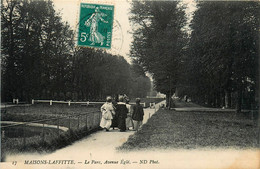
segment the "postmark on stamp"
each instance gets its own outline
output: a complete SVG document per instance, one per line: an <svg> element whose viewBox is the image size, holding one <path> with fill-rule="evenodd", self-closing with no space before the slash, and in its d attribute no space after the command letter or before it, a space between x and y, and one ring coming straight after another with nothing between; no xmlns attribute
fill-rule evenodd
<svg viewBox="0 0 260 169"><path fill-rule="evenodd" d="M89 3L81 3L80 6L80 14L79 18L78 35L77 42L78 46L92 47L105 48L109 49L111 48L112 36L113 23L114 11L114 6L112 5L91 4Z"/></svg>

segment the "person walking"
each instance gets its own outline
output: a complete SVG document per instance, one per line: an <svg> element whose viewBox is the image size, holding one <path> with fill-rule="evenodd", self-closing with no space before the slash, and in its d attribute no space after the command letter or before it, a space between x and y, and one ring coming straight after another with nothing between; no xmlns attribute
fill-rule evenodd
<svg viewBox="0 0 260 169"><path fill-rule="evenodd" d="M133 112L132 117L134 126L134 130L137 131L138 131L140 127L142 124L144 113L143 108L140 104L141 101L140 98L136 98L136 103L133 107Z"/></svg>
<svg viewBox="0 0 260 169"><path fill-rule="evenodd" d="M119 96L119 101L116 106L116 110L118 121L118 127L120 130L120 132L122 132L126 131L126 120L128 111L125 103L123 102L124 100L123 96Z"/></svg>
<svg viewBox="0 0 260 169"><path fill-rule="evenodd" d="M118 96L119 98L118 94L116 94L113 101L112 102L115 112L115 116L114 114L113 117L111 127L112 127L114 131L115 127L118 127L118 118L116 108L116 106L119 101L118 98L119 100Z"/></svg>
<svg viewBox="0 0 260 169"><path fill-rule="evenodd" d="M126 121L126 129L130 130L128 129L131 127L133 127L132 114L132 108L130 104L129 105L129 100L127 97L126 102L126 106L128 111Z"/></svg>
<svg viewBox="0 0 260 169"><path fill-rule="evenodd" d="M110 127L112 123L113 115L115 115L115 111L112 103L112 97L108 96L106 99L106 103L104 103L101 107L102 116L100 124L100 127L106 130L107 131L109 131Z"/></svg>

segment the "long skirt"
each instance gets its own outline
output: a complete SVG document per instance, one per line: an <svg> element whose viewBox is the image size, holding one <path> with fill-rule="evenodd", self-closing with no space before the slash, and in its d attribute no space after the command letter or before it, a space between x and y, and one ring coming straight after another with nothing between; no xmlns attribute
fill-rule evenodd
<svg viewBox="0 0 260 169"><path fill-rule="evenodd" d="M115 115L112 120L111 128L112 127L118 127L118 119Z"/></svg>
<svg viewBox="0 0 260 169"><path fill-rule="evenodd" d="M107 120L103 118L101 118L100 127L104 128L109 129L112 123L112 120Z"/></svg>
<svg viewBox="0 0 260 169"><path fill-rule="evenodd" d="M121 131L125 131L126 129L126 122L125 118L119 117L118 120L118 127L120 130Z"/></svg>

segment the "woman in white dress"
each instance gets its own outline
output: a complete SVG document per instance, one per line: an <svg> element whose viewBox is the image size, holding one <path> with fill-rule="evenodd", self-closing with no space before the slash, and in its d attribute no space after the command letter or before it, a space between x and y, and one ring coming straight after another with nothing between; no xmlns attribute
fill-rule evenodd
<svg viewBox="0 0 260 169"><path fill-rule="evenodd" d="M108 96L106 99L106 103L103 104L101 108L102 116L100 124L100 127L106 130L107 131L109 131L110 127L112 123L113 115L115 115L115 111L112 103L112 97Z"/></svg>

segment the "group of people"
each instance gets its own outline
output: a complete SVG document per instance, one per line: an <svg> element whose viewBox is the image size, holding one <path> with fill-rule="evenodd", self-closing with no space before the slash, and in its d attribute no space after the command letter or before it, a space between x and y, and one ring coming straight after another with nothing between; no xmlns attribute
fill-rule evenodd
<svg viewBox="0 0 260 169"><path fill-rule="evenodd" d="M107 96L106 101L101 107L102 116L100 124L100 127L106 131L109 131L112 126L113 128L118 127L121 133L122 132L126 131L127 129L129 130L131 126L135 131L139 130L143 120L144 113L143 108L140 103L141 102L140 98L136 98L136 104L132 106L129 103L129 99L123 96L119 96L118 101L119 102L114 103L112 102L112 98L111 96Z"/></svg>

